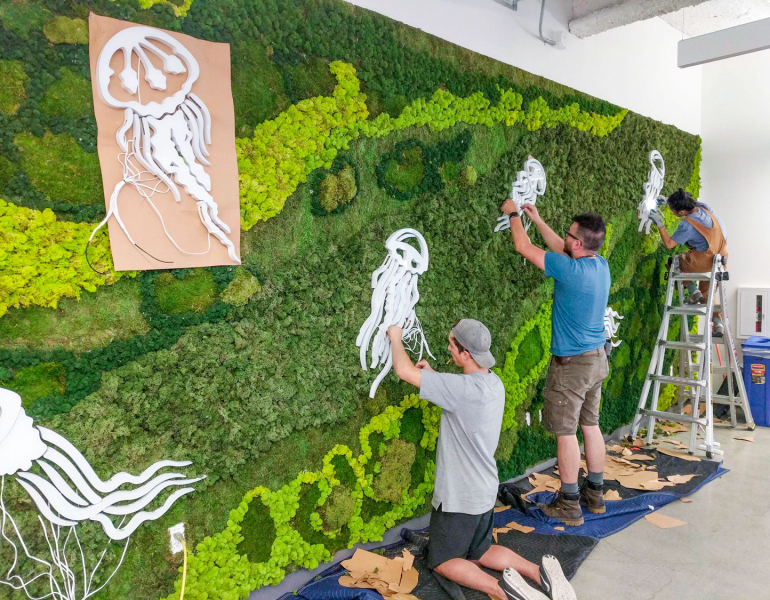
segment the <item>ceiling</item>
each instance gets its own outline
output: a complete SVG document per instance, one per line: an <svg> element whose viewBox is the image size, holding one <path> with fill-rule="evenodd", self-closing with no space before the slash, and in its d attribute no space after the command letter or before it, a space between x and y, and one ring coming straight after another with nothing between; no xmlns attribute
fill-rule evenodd
<svg viewBox="0 0 770 600"><path fill-rule="evenodd" d="M693 37L763 19L770 18L770 0L708 0L701 4L687 7L672 13L661 15L661 18L674 28L683 33L685 37Z"/></svg>

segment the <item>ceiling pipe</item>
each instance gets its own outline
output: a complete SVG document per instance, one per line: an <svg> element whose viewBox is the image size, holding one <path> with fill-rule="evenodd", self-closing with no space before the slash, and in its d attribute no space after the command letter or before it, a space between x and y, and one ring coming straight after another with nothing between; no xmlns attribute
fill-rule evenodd
<svg viewBox="0 0 770 600"><path fill-rule="evenodd" d="M557 45L556 41L551 40L543 36L543 24L545 9L546 0L542 0L540 16L539 23L539 36L542 41L549 45L553 46Z"/></svg>

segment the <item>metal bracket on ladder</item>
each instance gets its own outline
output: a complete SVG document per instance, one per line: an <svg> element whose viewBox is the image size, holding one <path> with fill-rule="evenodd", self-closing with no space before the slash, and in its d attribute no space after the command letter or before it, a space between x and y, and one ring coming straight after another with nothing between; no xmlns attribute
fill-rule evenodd
<svg viewBox="0 0 770 600"><path fill-rule="evenodd" d="M647 428L646 442L652 443L656 419L663 419L690 425L689 453L694 454L698 432L702 429L705 440L697 449L704 450L708 458L723 453L713 435L713 403L730 405L731 425L737 427L736 407L742 408L748 429L754 429L754 424L742 376L738 366L736 350L728 320L725 283L729 278L722 256L716 255L710 273L682 273L679 268L679 258L674 257L667 286L664 313L632 426L631 437L635 439L644 421ZM684 300L684 285L686 281L709 281L707 304L688 305ZM657 409L661 385L674 385L680 387L680 397L676 405L680 412L665 412ZM714 300L717 289L720 297L719 309L725 328L724 335L713 336L711 323L715 305ZM679 376L662 374L667 351L679 351ZM728 395L713 394L712 373L726 375ZM680 316L680 341L668 341L668 333L671 316ZM697 316L704 320L702 324L703 335L690 334L687 316ZM716 347L720 365L712 365L712 346ZM692 415L683 414L684 404L689 400L692 407ZM719 346L724 346L727 364L723 366ZM674 304L674 289L678 292L678 305ZM700 415L701 402L705 405L704 415ZM738 389L734 390L734 379Z"/></svg>

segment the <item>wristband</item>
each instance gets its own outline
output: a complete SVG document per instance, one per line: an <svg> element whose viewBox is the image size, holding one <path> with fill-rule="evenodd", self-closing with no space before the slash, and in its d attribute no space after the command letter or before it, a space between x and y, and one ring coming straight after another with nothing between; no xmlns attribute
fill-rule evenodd
<svg viewBox="0 0 770 600"><path fill-rule="evenodd" d="M514 211L514 212L508 214L509 219L512 218L519 218L520 216L519 212L518 211Z"/></svg>

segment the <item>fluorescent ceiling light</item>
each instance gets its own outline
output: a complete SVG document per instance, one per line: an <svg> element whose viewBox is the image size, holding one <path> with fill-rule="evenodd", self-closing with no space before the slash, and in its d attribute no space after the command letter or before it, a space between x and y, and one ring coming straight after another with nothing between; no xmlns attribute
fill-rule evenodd
<svg viewBox="0 0 770 600"><path fill-rule="evenodd" d="M770 48L770 18L757 21L711 33L683 40L678 43L678 67L684 68L716 61Z"/></svg>

